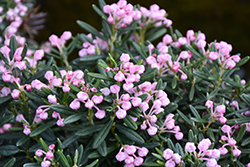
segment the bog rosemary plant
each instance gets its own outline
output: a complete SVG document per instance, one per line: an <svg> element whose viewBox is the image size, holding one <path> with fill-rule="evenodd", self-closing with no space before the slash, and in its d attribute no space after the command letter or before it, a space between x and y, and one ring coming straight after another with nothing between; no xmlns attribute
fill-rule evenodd
<svg viewBox="0 0 250 167"><path fill-rule="evenodd" d="M250 166L250 98L249 89L250 83L233 74L244 64L248 61L249 57L242 58L238 55L231 55L232 45L222 41L207 42L204 33L190 30L184 35L172 28L172 21L168 19L166 11L155 4L148 9L138 5L133 5L124 0L120 0L116 3L106 4L103 0L99 0L99 7L93 5L94 11L101 17L102 27L97 29L79 19L76 23L90 34L84 34L80 32L74 37L70 31L65 31L60 37L54 34L50 36L47 42L38 46L28 42L29 37L23 37L22 25L32 9L32 3L16 1L4 1L0 9L2 15L0 59L0 166L48 167L111 166L123 166L127 167L140 166L193 167ZM76 57L71 61L67 58ZM160 39L159 44L154 41Z"/></svg>

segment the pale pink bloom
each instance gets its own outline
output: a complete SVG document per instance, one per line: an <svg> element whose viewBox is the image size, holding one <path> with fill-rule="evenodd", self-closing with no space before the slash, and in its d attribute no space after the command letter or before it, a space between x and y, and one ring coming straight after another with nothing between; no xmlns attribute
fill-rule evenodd
<svg viewBox="0 0 250 167"><path fill-rule="evenodd" d="M98 95L94 95L92 98L92 101L96 104L100 104L103 100L103 96L102 95L96 96Z"/></svg>
<svg viewBox="0 0 250 167"><path fill-rule="evenodd" d="M158 129L156 127L152 126L151 127L147 129L148 134L151 135L151 136L156 134Z"/></svg>
<svg viewBox="0 0 250 167"><path fill-rule="evenodd" d="M181 132L179 132L175 134L175 138L178 140L184 139L183 138L183 133Z"/></svg>
<svg viewBox="0 0 250 167"><path fill-rule="evenodd" d="M134 162L134 158L131 156L127 156L125 159L125 163L128 164L130 164Z"/></svg>
<svg viewBox="0 0 250 167"><path fill-rule="evenodd" d="M20 91L16 89L14 89L11 94L12 98L14 99L18 99L20 94Z"/></svg>
<svg viewBox="0 0 250 167"><path fill-rule="evenodd" d="M49 150L46 154L46 158L51 160L54 156L51 150Z"/></svg>
<svg viewBox="0 0 250 167"><path fill-rule="evenodd" d="M221 128L221 130L225 133L229 134L231 131L231 127L228 125L223 125Z"/></svg>
<svg viewBox="0 0 250 167"><path fill-rule="evenodd" d="M220 151L217 149L213 149L212 152L211 158L216 159L220 157Z"/></svg>
<svg viewBox="0 0 250 167"><path fill-rule="evenodd" d="M143 125L142 123L140 127L141 130L145 130L147 127L146 123L147 122L143 121Z"/></svg>
<svg viewBox="0 0 250 167"><path fill-rule="evenodd" d="M219 58L219 54L216 52L210 52L208 56L209 59L211 60L215 60Z"/></svg>
<svg viewBox="0 0 250 167"><path fill-rule="evenodd" d="M181 161L181 156L177 153L176 153L172 155L172 157L176 164L179 164Z"/></svg>
<svg viewBox="0 0 250 167"><path fill-rule="evenodd" d="M57 125L62 127L66 125L63 123L64 119L63 117L61 120L60 118L57 122Z"/></svg>
<svg viewBox="0 0 250 167"><path fill-rule="evenodd" d="M191 142L187 142L185 146L185 150L189 152L190 153L195 152L196 148L195 144Z"/></svg>
<svg viewBox="0 0 250 167"><path fill-rule="evenodd" d="M34 55L33 59L37 61L37 60L41 60L44 56L44 51L42 50L37 50Z"/></svg>
<svg viewBox="0 0 250 167"><path fill-rule="evenodd" d="M120 71L115 75L114 79L119 82L123 82L121 81L125 80L125 78L124 74Z"/></svg>
<svg viewBox="0 0 250 167"><path fill-rule="evenodd" d="M233 60L229 59L228 60L226 64L226 66L230 69L234 68L236 65L236 64Z"/></svg>
<svg viewBox="0 0 250 167"><path fill-rule="evenodd" d="M125 160L125 159L127 156L128 155L124 152L120 152L116 155L116 159L120 162L124 160Z"/></svg>
<svg viewBox="0 0 250 167"><path fill-rule="evenodd" d="M108 96L110 94L110 90L107 88L103 88L99 90L105 95L103 96Z"/></svg>
<svg viewBox="0 0 250 167"><path fill-rule="evenodd" d="M44 154L46 154L43 150L39 149L35 152L35 155L38 157L40 157Z"/></svg>
<svg viewBox="0 0 250 167"><path fill-rule="evenodd" d="M76 110L80 108L80 103L78 99L74 99L70 104L69 107L72 109Z"/></svg>
<svg viewBox="0 0 250 167"><path fill-rule="evenodd" d="M47 71L44 76L49 82L53 77L54 73L53 75L53 71Z"/></svg>
<svg viewBox="0 0 250 167"><path fill-rule="evenodd" d="M110 88L110 92L115 94L118 93L119 93L120 89L121 88L117 85L112 85Z"/></svg>
<svg viewBox="0 0 250 167"><path fill-rule="evenodd" d="M41 167L50 167L51 163L50 161L44 161L41 163Z"/></svg>
<svg viewBox="0 0 250 167"><path fill-rule="evenodd" d="M63 89L62 87L64 93L71 91L70 90L70 86L69 88L68 84L66 84L64 83Z"/></svg>
<svg viewBox="0 0 250 167"><path fill-rule="evenodd" d="M187 51L182 51L179 56L180 58L185 59L189 58L189 55Z"/></svg>
<svg viewBox="0 0 250 167"><path fill-rule="evenodd" d="M236 141L232 138L229 138L228 141L229 146L235 146L236 145Z"/></svg>
<svg viewBox="0 0 250 167"><path fill-rule="evenodd" d="M126 102L122 102L122 108L125 110L129 110L132 106L130 102L128 101L124 101Z"/></svg>
<svg viewBox="0 0 250 167"><path fill-rule="evenodd" d="M24 124L24 128L23 133L28 136L31 132L30 127L29 129L28 125Z"/></svg>
<svg viewBox="0 0 250 167"><path fill-rule="evenodd" d="M133 155L136 151L136 150L135 146L131 145L133 146L126 145L125 148L125 152L129 155Z"/></svg>
<svg viewBox="0 0 250 167"><path fill-rule="evenodd" d="M22 115L24 114L20 114L16 116L16 121L18 122L22 122L22 120L25 120L24 116Z"/></svg>
<svg viewBox="0 0 250 167"><path fill-rule="evenodd" d="M58 103L57 102L57 100L56 95L48 95L48 98L47 96L49 103L54 104Z"/></svg>
<svg viewBox="0 0 250 167"><path fill-rule="evenodd" d="M175 165L176 167L175 162L171 159L169 160L165 163L165 167L175 167Z"/></svg>
<svg viewBox="0 0 250 167"><path fill-rule="evenodd" d="M85 92L78 92L77 95L78 100L82 101L82 102L88 99L89 97L87 93Z"/></svg>
<svg viewBox="0 0 250 167"><path fill-rule="evenodd" d="M140 106L142 102L141 98L135 97L133 98L132 98L131 102L134 107L136 107Z"/></svg>
<svg viewBox="0 0 250 167"><path fill-rule="evenodd" d="M69 31L66 31L61 35L60 39L64 40L68 40L71 39L72 35L73 34Z"/></svg>
<svg viewBox="0 0 250 167"><path fill-rule="evenodd" d="M208 139L204 139L200 141L198 145L198 147L200 151L204 151L208 150L209 146L211 145L211 141Z"/></svg>
<svg viewBox="0 0 250 167"><path fill-rule="evenodd" d="M119 110L116 112L116 115L118 119L122 119L126 117L127 113L126 110L121 109L117 109Z"/></svg>
<svg viewBox="0 0 250 167"><path fill-rule="evenodd" d="M120 57L120 60L124 62L129 62L130 58L129 54L127 54L123 53Z"/></svg>
<svg viewBox="0 0 250 167"><path fill-rule="evenodd" d="M138 148L138 155L141 157L143 157L147 155L149 151L148 150L147 148L143 147L142 148Z"/></svg>
<svg viewBox="0 0 250 167"><path fill-rule="evenodd" d="M178 40L178 41L180 45L184 45L188 42L187 41L186 37L180 37Z"/></svg>
<svg viewBox="0 0 250 167"><path fill-rule="evenodd" d="M208 167L216 167L217 165L217 161L214 159L208 159L206 165Z"/></svg>
<svg viewBox="0 0 250 167"><path fill-rule="evenodd" d="M85 104L85 107L91 109L94 105L93 101L89 99L88 100Z"/></svg>
<svg viewBox="0 0 250 167"><path fill-rule="evenodd" d="M142 162L143 164L144 159L140 157L136 157L134 160L134 165L137 166L141 166Z"/></svg>
<svg viewBox="0 0 250 167"><path fill-rule="evenodd" d="M223 155L227 154L228 152L228 151L225 147L221 147L220 149L219 147L220 154Z"/></svg>
<svg viewBox="0 0 250 167"><path fill-rule="evenodd" d="M55 144L51 144L49 147L49 150L53 150L55 148Z"/></svg>
<svg viewBox="0 0 250 167"><path fill-rule="evenodd" d="M99 110L95 113L95 117L99 119L103 119L104 118L106 114L104 110Z"/></svg>
<svg viewBox="0 0 250 167"><path fill-rule="evenodd" d="M187 75L183 73L181 76L181 80L186 80L187 79Z"/></svg>
<svg viewBox="0 0 250 167"><path fill-rule="evenodd" d="M211 100L207 100L206 104L204 105L208 108L212 108L213 106L213 102Z"/></svg>
<svg viewBox="0 0 250 167"><path fill-rule="evenodd" d="M150 115L150 122L152 123L156 123L157 119L156 115L152 115L151 117Z"/></svg>

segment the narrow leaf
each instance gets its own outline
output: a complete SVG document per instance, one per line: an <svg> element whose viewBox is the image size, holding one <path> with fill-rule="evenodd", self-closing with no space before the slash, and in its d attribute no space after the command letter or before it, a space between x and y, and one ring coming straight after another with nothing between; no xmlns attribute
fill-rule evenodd
<svg viewBox="0 0 250 167"><path fill-rule="evenodd" d="M105 140L104 140L98 148L97 146L97 150L101 156L105 157L107 154L107 146Z"/></svg>
<svg viewBox="0 0 250 167"><path fill-rule="evenodd" d="M8 156L13 155L19 152L21 150L19 148L13 145L2 145L4 146L0 146L0 155L4 156Z"/></svg>
<svg viewBox="0 0 250 167"><path fill-rule="evenodd" d="M97 132L101 130L102 128L103 130L104 125L92 125L90 126L89 126L80 130L76 132L76 135L81 136L86 136L95 132Z"/></svg>
<svg viewBox="0 0 250 167"><path fill-rule="evenodd" d="M95 29L95 28L84 22L79 20L77 20L77 24L81 27L87 31L91 33L95 36L96 36L105 41L107 41L107 40L104 36L100 34L100 32Z"/></svg>
<svg viewBox="0 0 250 167"><path fill-rule="evenodd" d="M112 81L113 79L105 75L97 73L93 73L89 72L88 75L89 76L94 77L92 78L102 79L108 81Z"/></svg>
<svg viewBox="0 0 250 167"><path fill-rule="evenodd" d="M120 132L125 135L130 139L135 142L140 143L144 143L144 139L137 133L135 131L125 127L121 125L116 125L116 127L119 131Z"/></svg>
<svg viewBox="0 0 250 167"><path fill-rule="evenodd" d="M55 124L55 121L49 123L47 123L40 126L36 128L31 132L30 137L34 137L38 135L46 130L51 127Z"/></svg>
<svg viewBox="0 0 250 167"><path fill-rule="evenodd" d="M16 160L16 158L13 158L9 160L3 167L11 167L15 164Z"/></svg>
<svg viewBox="0 0 250 167"><path fill-rule="evenodd" d="M197 110L191 105L189 105L189 107L191 111L196 118L201 118Z"/></svg>
<svg viewBox="0 0 250 167"><path fill-rule="evenodd" d="M76 113L78 114L74 114L69 116L64 119L63 123L65 124L69 124L77 121L84 117L84 114L82 113Z"/></svg>
<svg viewBox="0 0 250 167"><path fill-rule="evenodd" d="M237 141L237 143L241 141L241 140L244 136L246 132L246 124L243 124L240 128L239 132L235 140Z"/></svg>
<svg viewBox="0 0 250 167"><path fill-rule="evenodd" d="M96 159L95 161L90 164L84 167L94 167L99 161L99 159Z"/></svg>
<svg viewBox="0 0 250 167"><path fill-rule="evenodd" d="M104 141L108 134L111 128L112 122L111 120L107 123L106 124L101 131L98 132L97 135L94 140L93 144L93 148L95 148L99 147L100 144Z"/></svg>
<svg viewBox="0 0 250 167"><path fill-rule="evenodd" d="M187 121L185 122L192 126L192 123L189 118L186 117L186 115L184 115L181 111L177 110L178 114L181 116L184 121Z"/></svg>
<svg viewBox="0 0 250 167"><path fill-rule="evenodd" d="M126 116L123 120L128 127L134 130L138 130L136 129L138 128L136 122L128 115L126 115Z"/></svg>

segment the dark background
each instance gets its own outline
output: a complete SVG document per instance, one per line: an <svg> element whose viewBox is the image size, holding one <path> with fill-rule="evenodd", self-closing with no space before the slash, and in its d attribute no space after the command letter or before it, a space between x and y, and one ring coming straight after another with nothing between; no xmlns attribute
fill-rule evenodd
<svg viewBox="0 0 250 167"><path fill-rule="evenodd" d="M220 41L225 41L228 43L232 44L233 48L232 54L241 53L241 58L250 54L250 0L129 0L127 1L133 5L139 4L142 6L149 8L150 5L154 4L158 4L161 8L166 10L169 15L168 18L173 21L173 28L179 30L184 36L187 30L192 29L196 32L200 30L201 32L205 33L207 42L211 42L215 40ZM75 35L80 32L85 32L76 24L76 20L83 20L99 30L101 26L100 22L101 18L93 11L92 4L96 4L98 7L98 0L38 0L38 3L41 7L40 11L43 11L48 13L47 17L46 28L40 31L36 39L41 42L46 41L51 34L55 34L59 36L66 30L70 30ZM250 62L244 66L245 71L250 71ZM110 0L105 0L107 4L115 3L118 1ZM250 72L247 72L249 76Z"/></svg>

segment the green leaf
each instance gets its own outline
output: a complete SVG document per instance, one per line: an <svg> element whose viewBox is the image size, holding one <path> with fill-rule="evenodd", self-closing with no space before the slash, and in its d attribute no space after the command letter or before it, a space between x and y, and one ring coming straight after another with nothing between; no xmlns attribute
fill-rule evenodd
<svg viewBox="0 0 250 167"><path fill-rule="evenodd" d="M221 79L224 80L231 76L234 72L239 70L241 68L234 68L232 69L227 69L222 75Z"/></svg>
<svg viewBox="0 0 250 167"><path fill-rule="evenodd" d="M106 4L104 0L99 0L99 6L102 11L103 9L103 8Z"/></svg>
<svg viewBox="0 0 250 167"><path fill-rule="evenodd" d="M134 130L138 130L136 129L138 128L136 123L130 116L126 115L126 116L123 120L128 127Z"/></svg>
<svg viewBox="0 0 250 167"><path fill-rule="evenodd" d="M247 56L242 59L237 63L236 62L236 66L234 67L239 67L245 64L246 63L247 63L250 58L249 56Z"/></svg>
<svg viewBox="0 0 250 167"><path fill-rule="evenodd" d="M58 150L57 152L60 158L63 162L66 167L70 167L70 165L67 159L61 150Z"/></svg>
<svg viewBox="0 0 250 167"><path fill-rule="evenodd" d="M92 7L99 16L106 18L106 15L94 4L92 4Z"/></svg>
<svg viewBox="0 0 250 167"><path fill-rule="evenodd" d="M152 42L153 41L166 34L167 31L166 28L163 28L157 31L153 34L149 36L146 36L146 39Z"/></svg>
<svg viewBox="0 0 250 167"><path fill-rule="evenodd" d="M75 111L67 106L54 104L52 105L50 105L50 109L59 113L67 115L73 115L71 114L75 113Z"/></svg>
<svg viewBox="0 0 250 167"><path fill-rule="evenodd" d="M162 90L163 86L163 82L162 79L159 79L155 88L155 90Z"/></svg>
<svg viewBox="0 0 250 167"><path fill-rule="evenodd" d="M217 95L219 90L218 88L214 89L209 95L210 99Z"/></svg>
<svg viewBox="0 0 250 167"><path fill-rule="evenodd" d="M78 148L78 152L77 165L80 166L81 160L82 162L83 154L83 145L81 144Z"/></svg>
<svg viewBox="0 0 250 167"><path fill-rule="evenodd" d="M218 80L220 75L217 73L208 77L209 80Z"/></svg>
<svg viewBox="0 0 250 167"><path fill-rule="evenodd" d="M48 146L41 137L40 139L40 142L43 148L47 153L48 150Z"/></svg>
<svg viewBox="0 0 250 167"><path fill-rule="evenodd" d="M191 105L189 105L189 107L191 111L196 118L201 118L197 110Z"/></svg>
<svg viewBox="0 0 250 167"><path fill-rule="evenodd" d="M64 119L63 123L65 124L69 124L77 121L84 117L84 114L82 113L76 113L78 114L74 114L69 116Z"/></svg>
<svg viewBox="0 0 250 167"><path fill-rule="evenodd" d="M148 95L147 94L143 94L137 97L141 98L142 101L145 101L147 99Z"/></svg>
<svg viewBox="0 0 250 167"><path fill-rule="evenodd" d="M98 148L97 146L97 150L100 155L104 157L106 157L107 153L107 146L105 140L104 140Z"/></svg>
<svg viewBox="0 0 250 167"><path fill-rule="evenodd" d="M172 141L170 140L172 139L167 139L167 144L169 148L175 152L177 152L177 151Z"/></svg>
<svg viewBox="0 0 250 167"><path fill-rule="evenodd" d="M74 59L71 63L72 64L76 65L81 64L85 64L92 61L97 61L99 59L103 59L107 56L99 55L86 55L86 56Z"/></svg>
<svg viewBox="0 0 250 167"><path fill-rule="evenodd" d="M143 138L137 133L135 131L125 127L121 125L117 124L116 127L119 131L120 132L125 135L131 140L138 143L143 143L145 142Z"/></svg>
<svg viewBox="0 0 250 167"><path fill-rule="evenodd" d="M57 142L58 148L59 150L63 150L63 148L61 140L58 138L57 137Z"/></svg>
<svg viewBox="0 0 250 167"><path fill-rule="evenodd" d="M41 102L41 97L40 97L36 94L33 92L29 92L25 90L24 91L24 92L29 98L30 99L36 102Z"/></svg>
<svg viewBox="0 0 250 167"><path fill-rule="evenodd" d="M15 164L16 160L16 158L13 158L9 160L3 167L11 167Z"/></svg>
<svg viewBox="0 0 250 167"><path fill-rule="evenodd" d="M112 124L112 120L111 120L107 123L105 124L107 125L104 125L103 129L97 133L97 135L94 140L93 144L93 148L95 148L99 147L100 144L104 141L108 134L111 128Z"/></svg>
<svg viewBox="0 0 250 167"><path fill-rule="evenodd" d="M250 109L250 96L246 94L243 93L240 97L245 103Z"/></svg>
<svg viewBox="0 0 250 167"><path fill-rule="evenodd" d="M178 114L181 116L184 121L186 121L186 123L187 123L192 126L193 126L193 125L189 118L186 117L186 115L184 115L181 111L177 110Z"/></svg>
<svg viewBox="0 0 250 167"><path fill-rule="evenodd" d="M147 56L146 54L145 56L145 54L142 50L140 46L140 45L133 41L131 41L132 44L135 49L144 60L146 60Z"/></svg>
<svg viewBox="0 0 250 167"><path fill-rule="evenodd" d="M19 148L13 145L2 145L4 146L0 146L0 155L3 156L8 156L13 155L19 152L21 150Z"/></svg>
<svg viewBox="0 0 250 167"><path fill-rule="evenodd" d="M11 100L12 98L12 96L11 95L7 95L9 96L0 97L0 105L5 103Z"/></svg>
<svg viewBox="0 0 250 167"><path fill-rule="evenodd" d="M240 142L240 141L244 136L246 132L246 124L243 124L240 128L240 129L237 136L235 140L238 142L236 143Z"/></svg>
<svg viewBox="0 0 250 167"><path fill-rule="evenodd" d="M241 144L241 146L245 146L249 144L250 142L250 137L246 138Z"/></svg>
<svg viewBox="0 0 250 167"><path fill-rule="evenodd" d="M23 59L25 57L28 49L28 46L25 42L25 44L22 51L21 56Z"/></svg>
<svg viewBox="0 0 250 167"><path fill-rule="evenodd" d="M74 142L79 139L79 136L73 135L72 136L68 138L62 142L62 148L64 149L68 147L68 146Z"/></svg>
<svg viewBox="0 0 250 167"><path fill-rule="evenodd" d="M245 86L240 83L235 82L230 79L225 79L225 83L226 82L230 85L234 87L242 88Z"/></svg>
<svg viewBox="0 0 250 167"><path fill-rule="evenodd" d="M250 122L250 117L244 117L235 119L227 120L227 124L231 125L234 124L240 124Z"/></svg>
<svg viewBox="0 0 250 167"><path fill-rule="evenodd" d="M5 124L10 122L15 116L13 115L7 115L1 118L0 119L0 127L1 127Z"/></svg>
<svg viewBox="0 0 250 167"><path fill-rule="evenodd" d="M79 20L77 20L77 24L82 28L89 32L95 36L96 36L105 41L107 41L107 40L104 36L100 34L100 32L95 29L95 28L84 22Z"/></svg>
<svg viewBox="0 0 250 167"><path fill-rule="evenodd" d="M96 159L95 161L90 164L85 166L86 167L94 167L99 161L99 159Z"/></svg>
<svg viewBox="0 0 250 167"><path fill-rule="evenodd" d="M36 128L31 132L30 137L34 137L38 135L46 130L51 127L55 124L55 123L54 119L53 122L49 122L40 126Z"/></svg>
<svg viewBox="0 0 250 167"><path fill-rule="evenodd" d="M165 161L163 157L161 155L154 153L151 154L158 159L163 160L161 161Z"/></svg>
<svg viewBox="0 0 250 167"><path fill-rule="evenodd" d="M70 55L73 51L77 45L79 40L79 36L78 33L69 45L68 44L67 51L68 49L67 55Z"/></svg>
<svg viewBox="0 0 250 167"><path fill-rule="evenodd" d="M210 128L208 128L207 131L209 135L210 138L214 141L215 141L215 137L214 134Z"/></svg>
<svg viewBox="0 0 250 167"><path fill-rule="evenodd" d="M195 121L193 122L202 123L208 123L208 120L207 119L197 118L192 117L191 120Z"/></svg>
<svg viewBox="0 0 250 167"><path fill-rule="evenodd" d="M89 160L90 159L94 159L99 158L102 156L97 152L99 151L94 151L88 155ZM112 147L107 147L107 154L109 154L118 148L115 146L110 146Z"/></svg>
<svg viewBox="0 0 250 167"><path fill-rule="evenodd" d="M112 78L111 78L105 75L97 73L93 73L89 72L88 75L89 76L94 77L92 78L102 79L106 81L111 81L114 79Z"/></svg>
<svg viewBox="0 0 250 167"><path fill-rule="evenodd" d="M174 77L172 81L172 89L175 89L177 85L177 79Z"/></svg>
<svg viewBox="0 0 250 167"><path fill-rule="evenodd" d="M175 146L178 154L183 157L185 154L182 147L179 143L175 143L177 144Z"/></svg>
<svg viewBox="0 0 250 167"><path fill-rule="evenodd" d="M195 137L193 132L190 128L188 135L188 141L191 142L195 142Z"/></svg>
<svg viewBox="0 0 250 167"><path fill-rule="evenodd" d="M24 167L41 167L41 165L37 163L27 163L22 166Z"/></svg>
<svg viewBox="0 0 250 167"><path fill-rule="evenodd" d="M154 167L162 167L162 165L155 162L144 162L141 166Z"/></svg>
<svg viewBox="0 0 250 167"><path fill-rule="evenodd" d="M17 147L21 146L29 140L31 138L29 136L25 136L19 140L16 144Z"/></svg>
<svg viewBox="0 0 250 167"><path fill-rule="evenodd" d="M238 167L245 167L245 165L238 160L236 160L236 165L237 163Z"/></svg>
<svg viewBox="0 0 250 167"><path fill-rule="evenodd" d="M15 52L17 48L17 42L15 36L11 36L10 41L10 45L9 43L10 49L11 50L9 55L10 59L11 60L12 60Z"/></svg>
<svg viewBox="0 0 250 167"><path fill-rule="evenodd" d="M208 78L209 76L203 72L199 71L195 71L192 73L202 79L206 80L210 80Z"/></svg>
<svg viewBox="0 0 250 167"><path fill-rule="evenodd" d="M195 88L193 84L192 86L189 93L189 100L192 101L194 96L195 90Z"/></svg>
<svg viewBox="0 0 250 167"><path fill-rule="evenodd" d="M97 132L101 130L102 128L103 130L104 125L93 125L86 127L76 132L76 135L79 136L86 136L95 132Z"/></svg>

